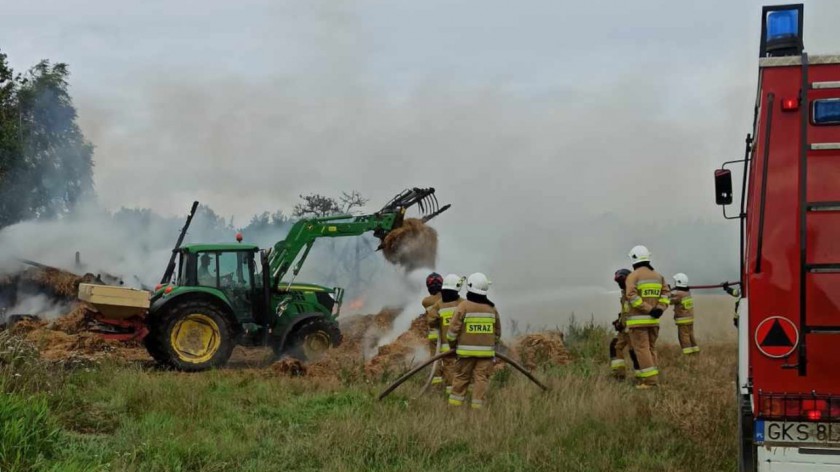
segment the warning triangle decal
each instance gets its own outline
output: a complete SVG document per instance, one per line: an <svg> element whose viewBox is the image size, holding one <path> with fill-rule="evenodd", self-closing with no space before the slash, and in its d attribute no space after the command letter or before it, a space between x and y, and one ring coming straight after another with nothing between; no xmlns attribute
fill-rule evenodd
<svg viewBox="0 0 840 472"><path fill-rule="evenodd" d="M762 346L768 346L789 347L794 345L778 319L776 319L764 339L761 343Z"/></svg>

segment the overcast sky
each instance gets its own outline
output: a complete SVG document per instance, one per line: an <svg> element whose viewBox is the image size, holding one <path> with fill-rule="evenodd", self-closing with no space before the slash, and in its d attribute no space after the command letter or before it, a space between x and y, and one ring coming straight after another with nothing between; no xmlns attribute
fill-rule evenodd
<svg viewBox="0 0 840 472"><path fill-rule="evenodd" d="M71 64L72 90L79 107L83 128L97 147L97 188L110 206L141 205L167 211L196 195L222 212L241 216L287 204L303 189L357 188L379 199L406 185L439 185L434 175L440 164L456 160L455 168L466 170L464 148L501 148L518 167L540 167L539 175L570 171L563 141L572 137L562 129L512 129L510 139L532 142L536 135L556 134L556 146L534 151L539 159L525 160L499 131L467 137L484 141L441 146L427 126L480 128L482 119L502 121L513 117L487 117L484 112L514 113L522 128L576 120L575 115L598 115L598 142L580 143L575 160L585 151L595 161L622 154L623 141L608 139L615 129L663 118L677 127L716 132L699 136L683 149L666 149L661 130L651 129L643 145L649 155L609 162L613 174L621 174L638 159L652 165L651 155L668 155L669 162L707 171L740 151L739 136L748 132L761 2L715 0L699 2L650 1L526 2L514 6L506 1L147 1L141 2L81 1L1 1L0 45L18 70L45 58ZM810 52L829 51L840 37L835 21L840 5L828 0L806 2L806 43ZM682 198L669 194L681 206L709 213L707 177ZM172 170L209 166L221 172L220 178L198 169L193 183ZM423 142L429 149L399 149L405 138ZM146 192L149 170L164 191ZM232 179L231 172L244 174L225 190L220 180ZM694 162L683 162L690 147ZM350 165L359 157L366 167Z"/></svg>
<svg viewBox="0 0 840 472"><path fill-rule="evenodd" d="M705 235L689 241L668 236L680 224L719 225L719 209L713 205L712 172L723 161L739 158L752 121L761 7L760 1L496 1L149 1L0 1L0 47L19 71L44 58L70 64L71 89L85 134L96 145L96 185L101 200L111 208L140 206L181 215L195 198L244 224L253 213L291 207L299 194L312 191L334 194L355 188L370 197L374 208L407 186L433 186L454 209L439 219L442 271L486 270L499 286L551 290L559 281L571 286L585 264L608 276L634 244L661 241L652 251L666 261L680 251L684 261L709 261L710 254L732 263L724 268L684 267L667 269L734 277L736 226L723 239L732 245L711 247ZM840 1L805 1L805 44L810 53L840 52ZM644 228L667 224L654 235Z"/></svg>

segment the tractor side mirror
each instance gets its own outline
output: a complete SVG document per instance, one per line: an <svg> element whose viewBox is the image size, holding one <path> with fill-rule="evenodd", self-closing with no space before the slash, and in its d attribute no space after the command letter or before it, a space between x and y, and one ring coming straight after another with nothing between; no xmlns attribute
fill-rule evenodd
<svg viewBox="0 0 840 472"><path fill-rule="evenodd" d="M715 172L715 196L717 205L728 205L733 203L732 183L731 172L727 169L717 169Z"/></svg>

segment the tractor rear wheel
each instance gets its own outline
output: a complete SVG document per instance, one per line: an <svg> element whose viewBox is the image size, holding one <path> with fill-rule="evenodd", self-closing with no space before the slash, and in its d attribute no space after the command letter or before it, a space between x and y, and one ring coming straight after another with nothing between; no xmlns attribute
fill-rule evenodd
<svg viewBox="0 0 840 472"><path fill-rule="evenodd" d="M342 336L337 324L323 317L319 317L304 321L291 333L285 346L274 345L275 354L279 357L283 354L305 361L315 361L321 358L327 350L340 344Z"/></svg>
<svg viewBox="0 0 840 472"><path fill-rule="evenodd" d="M154 318L145 343L149 354L159 362L179 370L188 371L201 371L224 365L228 360L235 345L232 329L226 315L213 303L200 300L180 302L167 310L162 316Z"/></svg>

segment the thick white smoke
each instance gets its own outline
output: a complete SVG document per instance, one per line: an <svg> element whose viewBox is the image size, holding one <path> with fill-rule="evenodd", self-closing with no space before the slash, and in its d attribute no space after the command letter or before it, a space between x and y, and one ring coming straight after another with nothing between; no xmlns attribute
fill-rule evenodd
<svg viewBox="0 0 840 472"><path fill-rule="evenodd" d="M432 2L408 11L364 2L355 6L330 2L257 4L234 11L217 4L207 10L206 26L168 23L160 35L143 19L125 25L127 33L114 40L144 46L137 52L119 50L137 62L106 73L119 87L75 85L82 127L97 149L96 185L103 203L113 210L121 206L149 207L165 215L181 214L195 198L242 225L252 213L290 208L301 193L358 190L370 197L372 210L406 186L433 186L452 209L433 222L440 235L439 272L485 272L494 282L491 294L505 315L538 325L564 324L569 315L609 317L616 309L612 272L627 263L626 253L634 244L647 244L654 253L654 265L667 275L685 271L695 283L717 282L737 276L737 225L722 221L712 197L712 170L723 161L739 158L750 125L754 97L759 1L737 4L718 0L691 4L658 1L623 5L602 1L576 4L567 10L555 2L513 9L500 2L448 5ZM104 268L149 279L162 270L177 227L100 227L69 220L46 231L57 235L47 248L32 244L40 230L23 227L7 231L18 239L7 250L54 262L77 249ZM383 265L369 292L384 304L402 300L404 292L419 297L423 284L404 291L398 269ZM836 28L815 28L813 20L835 6L811 1L806 26L823 43L837 37ZM299 278L321 283L332 262L315 254ZM67 57L77 75L100 85L102 80L78 69L98 62ZM117 24L130 16L105 7L96 13ZM173 7L188 17L195 5ZM213 24L230 35L215 36Z"/></svg>

